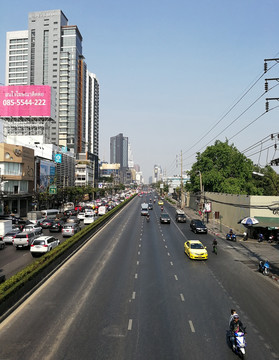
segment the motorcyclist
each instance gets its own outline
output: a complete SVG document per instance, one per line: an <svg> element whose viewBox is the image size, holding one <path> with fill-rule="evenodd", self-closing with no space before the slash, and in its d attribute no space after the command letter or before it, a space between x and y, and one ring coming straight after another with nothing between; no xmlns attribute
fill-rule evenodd
<svg viewBox="0 0 279 360"><path fill-rule="evenodd" d="M146 216L147 223L148 221L149 223L150 217L149 212Z"/></svg>
<svg viewBox="0 0 279 360"><path fill-rule="evenodd" d="M231 309L231 314L229 320L229 328L232 320L233 320L235 314L236 316L237 314L237 313L235 309Z"/></svg>
<svg viewBox="0 0 279 360"><path fill-rule="evenodd" d="M262 242L264 239L264 237L262 233L259 234L258 242Z"/></svg>
<svg viewBox="0 0 279 360"><path fill-rule="evenodd" d="M234 314L233 318L230 323L230 339L232 346L233 350L235 350L236 346L235 333L241 332L245 333L245 329L242 323L239 318L239 316L238 314Z"/></svg>

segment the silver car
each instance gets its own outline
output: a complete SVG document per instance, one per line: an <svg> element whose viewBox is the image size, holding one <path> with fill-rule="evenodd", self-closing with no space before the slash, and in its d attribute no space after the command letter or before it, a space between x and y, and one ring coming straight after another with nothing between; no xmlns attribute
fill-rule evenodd
<svg viewBox="0 0 279 360"><path fill-rule="evenodd" d="M17 230L13 230L9 232L3 237L3 242L4 240L5 244L12 244L13 242L13 240L16 235L17 234L21 232L19 229Z"/></svg>
<svg viewBox="0 0 279 360"><path fill-rule="evenodd" d="M77 233L80 229L80 227L78 223L72 222L74 223L66 223L63 225L62 232L62 236L65 237L72 236Z"/></svg>

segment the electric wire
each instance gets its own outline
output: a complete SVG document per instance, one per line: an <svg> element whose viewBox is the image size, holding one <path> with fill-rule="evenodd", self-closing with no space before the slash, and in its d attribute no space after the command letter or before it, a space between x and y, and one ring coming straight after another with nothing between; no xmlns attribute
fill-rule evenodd
<svg viewBox="0 0 279 360"><path fill-rule="evenodd" d="M265 74L278 64L277 60L266 72L262 73L261 74L244 93L236 102L236 103L232 105L228 111L222 116L220 120L219 120L196 142L189 148L187 150L183 151L183 155L188 152L192 149L203 140L206 136L210 134L213 129L237 106L240 102L252 89L262 78ZM224 132L233 124L244 114L258 101L266 94L266 91L258 97L254 102L235 119L229 124L216 136L209 142L198 151L199 152L207 146L220 135ZM251 125L264 115L267 112L265 112L258 117L247 125L242 129L235 134L234 136L229 139L230 140L238 135L243 131L245 130ZM196 152L188 156L182 158L184 160L188 159L193 156L198 152ZM279 85L279 84L276 84L276 85L269 89L268 91L272 90L274 88ZM192 165L189 163L190 164L185 164L184 165L185 161L183 161L184 166L187 165ZM275 108L271 109L272 110Z"/></svg>

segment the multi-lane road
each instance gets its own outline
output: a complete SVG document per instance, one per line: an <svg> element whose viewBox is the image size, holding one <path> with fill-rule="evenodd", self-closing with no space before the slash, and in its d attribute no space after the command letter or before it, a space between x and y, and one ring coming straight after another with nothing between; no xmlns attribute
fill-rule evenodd
<svg viewBox="0 0 279 360"><path fill-rule="evenodd" d="M140 204L144 199L137 198L132 201L22 305L0 324L0 359L10 360L113 359L189 359L236 359L226 341L231 306L236 308L247 330L247 359L279 359L278 333L279 325L279 289L277 285L248 266L247 259L239 244L220 243L217 256L211 253L212 235L195 235L189 229L189 223L177 224L174 220L174 209L169 205L164 206L172 218L171 224L159 224L160 207L155 204L149 224L140 214ZM208 247L209 257L208 261L190 261L182 250L186 239L199 239Z"/></svg>

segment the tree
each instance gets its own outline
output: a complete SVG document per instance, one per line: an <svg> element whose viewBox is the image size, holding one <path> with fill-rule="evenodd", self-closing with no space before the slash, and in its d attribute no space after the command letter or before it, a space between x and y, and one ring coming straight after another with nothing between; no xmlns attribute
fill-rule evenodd
<svg viewBox="0 0 279 360"><path fill-rule="evenodd" d="M190 178L190 182L186 186L187 191L200 192L200 174L201 174L204 191L234 194L261 195L265 195L269 192L263 179L257 179L253 177L253 173L257 168L250 159L247 158L241 153L237 149L233 144L229 145L227 140L224 142L217 140L214 145L207 147L203 153L197 153L197 161L193 164L192 168L189 172ZM275 175L272 172L272 179L276 177L277 181L274 180L274 184L277 184L279 189L278 175L274 171ZM271 179L271 169L265 170ZM277 187L274 185L273 189Z"/></svg>

